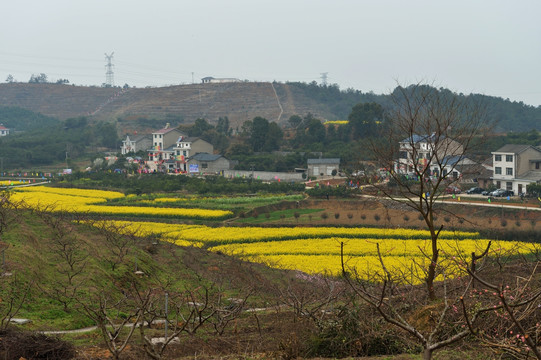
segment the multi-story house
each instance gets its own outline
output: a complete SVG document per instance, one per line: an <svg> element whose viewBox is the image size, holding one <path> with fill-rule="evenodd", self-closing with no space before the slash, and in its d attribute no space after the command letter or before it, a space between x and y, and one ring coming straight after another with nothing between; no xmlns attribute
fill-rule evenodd
<svg viewBox="0 0 541 360"><path fill-rule="evenodd" d="M202 139L195 137L186 137L180 136L177 141L174 149L175 153L175 157L177 164L177 169L182 172L188 171L187 164L188 159L199 153L203 153L212 154L214 151L213 145Z"/></svg>
<svg viewBox="0 0 541 360"><path fill-rule="evenodd" d="M5 136L9 135L10 129L6 128L3 124L0 124L0 136Z"/></svg>
<svg viewBox="0 0 541 360"><path fill-rule="evenodd" d="M395 172L402 174L414 173L417 170L421 172L429 165L432 169L436 162L441 163L445 157L463 157L463 146L456 141L447 137L438 137L434 134L430 135L419 135L415 134L399 142L399 156L398 160L395 164Z"/></svg>
<svg viewBox="0 0 541 360"><path fill-rule="evenodd" d="M502 188L508 190L513 190L516 194L525 193L527 184L541 181L541 149L531 145L507 144L496 151L492 152L493 160L493 168L492 183L498 188Z"/></svg>
<svg viewBox="0 0 541 360"><path fill-rule="evenodd" d="M165 127L152 133L152 140L151 149L148 150L149 154L149 166L155 169L159 168L159 165L164 163L165 161L174 159L175 155L175 148L178 138L185 135L175 128L171 128L168 122Z"/></svg>
<svg viewBox="0 0 541 360"><path fill-rule="evenodd" d="M141 150L146 151L151 147L152 140L150 135L132 135L130 138L130 135L127 135L125 141L124 139L121 148L121 154L125 155L129 153L135 153Z"/></svg>

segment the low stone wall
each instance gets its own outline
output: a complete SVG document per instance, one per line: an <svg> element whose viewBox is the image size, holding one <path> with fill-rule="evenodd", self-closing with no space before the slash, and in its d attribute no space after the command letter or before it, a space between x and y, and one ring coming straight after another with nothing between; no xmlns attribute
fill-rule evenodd
<svg viewBox="0 0 541 360"><path fill-rule="evenodd" d="M278 181L297 182L301 182L305 180L302 177L302 173L291 173L273 172L257 171L233 170L223 170L223 176L227 178L232 178L236 177L249 178L253 175L254 179L265 181Z"/></svg>

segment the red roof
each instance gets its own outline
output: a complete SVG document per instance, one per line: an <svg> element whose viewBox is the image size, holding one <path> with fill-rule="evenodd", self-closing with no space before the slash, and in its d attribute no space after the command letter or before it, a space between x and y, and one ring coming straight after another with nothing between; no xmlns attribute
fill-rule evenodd
<svg viewBox="0 0 541 360"><path fill-rule="evenodd" d="M5 127L1 124L0 125L0 130L9 130L9 129Z"/></svg>

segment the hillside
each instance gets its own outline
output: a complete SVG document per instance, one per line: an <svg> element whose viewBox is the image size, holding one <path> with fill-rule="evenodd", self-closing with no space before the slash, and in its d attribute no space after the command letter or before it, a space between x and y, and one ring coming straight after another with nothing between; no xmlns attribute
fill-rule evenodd
<svg viewBox="0 0 541 360"><path fill-rule="evenodd" d="M262 116L270 120L285 122L292 115L311 112L320 118L335 118L326 107L308 98L301 92L286 84L257 83L239 82L239 83L183 85L159 88L132 88L126 91L118 89L50 84L0 84L0 105L19 107L62 119L91 114L98 120L135 119L139 118L156 119L166 119L171 116L181 118L186 122L192 122L199 118L204 118L213 124L221 117L227 116L233 126L241 125L245 120L250 120L257 116Z"/></svg>
<svg viewBox="0 0 541 360"><path fill-rule="evenodd" d="M304 115L311 113L317 118L327 120L347 119L352 107L359 102L376 102L385 107L393 106L389 96L366 93L351 89L341 90L337 85L321 86L314 82L309 84L300 83L238 82L215 84L196 84L154 88L131 88L127 89L77 86L57 84L40 84L18 83L0 84L0 106L17 107L40 113L47 116L64 119L82 116L92 116L95 120L122 121L121 128L126 131L153 128L167 122L177 125L182 122L192 123L198 118L204 118L212 124L216 124L219 117L228 117L232 128L240 127L243 122L258 116L283 124L293 115ZM534 129L541 130L541 107L534 107L525 104L491 96L472 94L458 94L459 97L468 98L481 102L486 105L487 115L496 122L498 132L519 132ZM452 92L443 88L436 91Z"/></svg>

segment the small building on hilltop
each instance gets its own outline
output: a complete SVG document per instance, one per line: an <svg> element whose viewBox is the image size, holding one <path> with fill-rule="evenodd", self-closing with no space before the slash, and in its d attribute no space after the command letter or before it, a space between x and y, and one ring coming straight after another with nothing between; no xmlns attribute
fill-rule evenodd
<svg viewBox="0 0 541 360"><path fill-rule="evenodd" d="M219 78L209 77L205 77L201 79L201 80L203 84L208 83L224 83L241 82L241 80L234 78Z"/></svg>

